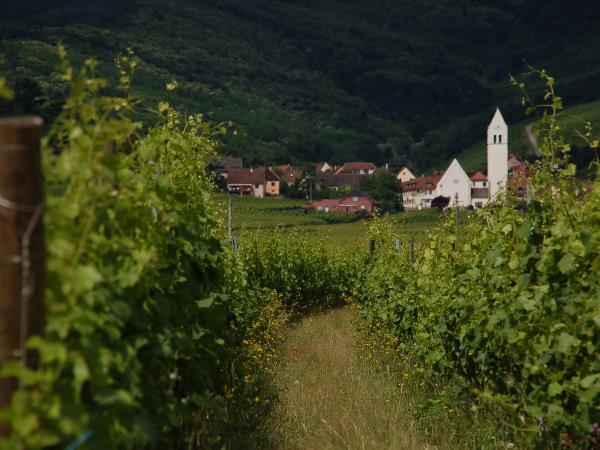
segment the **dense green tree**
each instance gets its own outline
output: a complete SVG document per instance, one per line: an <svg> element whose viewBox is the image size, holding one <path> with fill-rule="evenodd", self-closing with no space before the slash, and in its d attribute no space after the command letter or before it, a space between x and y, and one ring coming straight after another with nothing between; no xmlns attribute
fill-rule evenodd
<svg viewBox="0 0 600 450"><path fill-rule="evenodd" d="M390 212L398 211L402 209L401 194L402 191L400 183L392 173L385 171L372 176L366 176L362 177L360 185L360 190L368 194L378 202L378 208L383 211Z"/></svg>
<svg viewBox="0 0 600 450"><path fill-rule="evenodd" d="M180 83L168 101L189 111L206 110L211 121L233 121L238 133L223 140L227 151L255 165L325 160L338 164L352 159L407 164L419 172L442 167L463 150L480 140L495 106L500 106L509 124L523 119L517 96L508 82L508 74L523 70L523 61L548 69L560 81L557 87L567 101L588 102L600 97L600 3L594 0L581 0L576 6L556 0L412 0L292 2L280 0L173 0L167 3L154 0L118 1L26 0L8 3L0 16L0 71L14 90L17 78L33 79L41 89L41 96L60 106L60 95L65 96L52 72L57 60L53 53L54 44L62 39L76 62L92 56L101 61L97 72L114 79L117 75L109 66L115 55L131 46L142 62L134 83L147 105L155 105L165 83L175 79ZM45 116L59 111L43 106ZM13 113L20 108L13 102Z"/></svg>

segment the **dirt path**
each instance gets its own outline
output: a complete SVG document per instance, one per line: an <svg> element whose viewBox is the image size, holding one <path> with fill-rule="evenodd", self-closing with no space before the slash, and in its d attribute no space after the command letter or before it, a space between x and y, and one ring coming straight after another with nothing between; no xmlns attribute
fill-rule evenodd
<svg viewBox="0 0 600 450"><path fill-rule="evenodd" d="M533 148L535 156L540 156L539 148L536 135L535 134L532 129L532 124L528 124L526 128L526 134L532 148Z"/></svg>
<svg viewBox="0 0 600 450"><path fill-rule="evenodd" d="M281 399L275 411L275 433L281 449L398 449L427 448L423 445L418 445L414 428L403 404L398 386L391 377L358 361L355 350L350 310L340 309L307 318L291 330L288 339L288 349L282 363L277 381L282 392Z"/></svg>

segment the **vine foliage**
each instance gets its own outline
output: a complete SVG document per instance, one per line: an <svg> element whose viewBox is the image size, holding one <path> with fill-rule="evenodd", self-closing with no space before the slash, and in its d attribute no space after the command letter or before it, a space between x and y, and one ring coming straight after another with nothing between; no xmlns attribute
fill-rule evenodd
<svg viewBox="0 0 600 450"><path fill-rule="evenodd" d="M398 256L384 248L363 273L355 293L365 315L372 323L383 323L392 335L398 337L400 350L417 354L435 372L461 381L465 389L477 394L482 401L490 401L503 407L514 419L514 428L520 439L540 447L583 447L600 444L600 358L600 286L598 282L600 270L600 177L588 184L574 178L575 166L569 161L570 146L562 135L559 117L562 101L554 92L554 79L545 72L532 70L546 85L544 105L534 106L525 93L525 83L514 80L524 93L523 100L531 112L539 112L538 132L541 137L542 158L533 165L533 175L529 180L528 203L507 193L503 201L476 212L457 235L451 220L430 234L427 245L416 253L420 256L413 265L398 261ZM591 148L597 147L590 125L586 124L585 136ZM389 247L392 236L378 227Z"/></svg>

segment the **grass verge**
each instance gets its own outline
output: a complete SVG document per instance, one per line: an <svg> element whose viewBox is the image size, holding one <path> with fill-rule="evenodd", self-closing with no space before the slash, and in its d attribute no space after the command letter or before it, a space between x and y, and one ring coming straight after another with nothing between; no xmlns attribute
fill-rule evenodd
<svg viewBox="0 0 600 450"><path fill-rule="evenodd" d="M430 448L451 449L514 448L502 413L461 398L452 384L433 380L425 376L425 370L410 359L401 357L393 350L394 344L379 330L366 330L350 308L333 309L325 314L311 316L290 327L287 339L287 349L280 363L276 377L280 395L270 420L270 443L277 449L417 449Z"/></svg>

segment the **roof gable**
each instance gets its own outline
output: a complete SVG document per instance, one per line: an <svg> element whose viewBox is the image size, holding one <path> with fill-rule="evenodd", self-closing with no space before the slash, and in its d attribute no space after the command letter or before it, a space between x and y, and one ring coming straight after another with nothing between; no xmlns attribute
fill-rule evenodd
<svg viewBox="0 0 600 450"><path fill-rule="evenodd" d="M480 171L476 171L475 173L471 175L470 179L475 182L475 181L479 181L483 182L488 181L488 180L487 176Z"/></svg>
<svg viewBox="0 0 600 450"><path fill-rule="evenodd" d="M470 179L456 158L452 162L444 173L439 181L440 184L444 184L451 179L462 178L468 182L466 183L470 183Z"/></svg>
<svg viewBox="0 0 600 450"><path fill-rule="evenodd" d="M493 128L497 126L502 127L507 127L507 125L499 109L498 107L488 127L489 128Z"/></svg>

